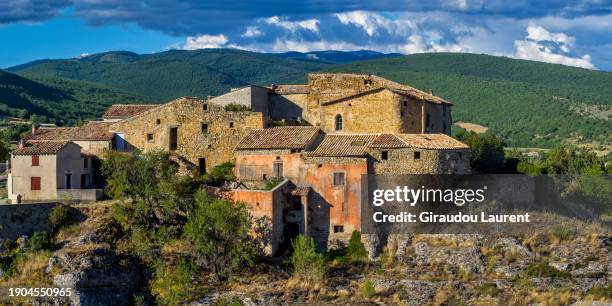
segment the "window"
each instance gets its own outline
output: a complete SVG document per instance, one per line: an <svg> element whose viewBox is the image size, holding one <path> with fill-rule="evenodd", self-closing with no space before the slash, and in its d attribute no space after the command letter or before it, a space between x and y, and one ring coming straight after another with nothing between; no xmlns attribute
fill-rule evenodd
<svg viewBox="0 0 612 306"><path fill-rule="evenodd" d="M88 187L87 176L87 174L82 174L81 177L81 188L83 189Z"/></svg>
<svg viewBox="0 0 612 306"><path fill-rule="evenodd" d="M199 158L198 161L198 166L200 174L205 174L206 172L206 162L205 158Z"/></svg>
<svg viewBox="0 0 612 306"><path fill-rule="evenodd" d="M364 80L364 85L368 86L372 85L372 80L366 80L368 79Z"/></svg>
<svg viewBox="0 0 612 306"><path fill-rule="evenodd" d="M148 142L153 142L153 134L151 133L147 133L146 137Z"/></svg>
<svg viewBox="0 0 612 306"><path fill-rule="evenodd" d="M208 131L208 124L204 123L202 123L201 126L201 132L203 133L207 133Z"/></svg>
<svg viewBox="0 0 612 306"><path fill-rule="evenodd" d="M203 106L203 110L206 111L208 111L208 104L204 104Z"/></svg>
<svg viewBox="0 0 612 306"><path fill-rule="evenodd" d="M415 151L414 154L414 158L415 160L419 160L421 156L420 157L421 153L420 155L421 152L419 151Z"/></svg>
<svg viewBox="0 0 612 306"><path fill-rule="evenodd" d="M400 113L401 117L404 117L404 111L401 111Z"/></svg>
<svg viewBox="0 0 612 306"><path fill-rule="evenodd" d="M39 166L39 155L32 155L31 160L31 165L34 166Z"/></svg>
<svg viewBox="0 0 612 306"><path fill-rule="evenodd" d="M83 160L83 167L84 169L88 169L88 160L89 162L88 158L85 157Z"/></svg>
<svg viewBox="0 0 612 306"><path fill-rule="evenodd" d="M234 122L230 122L229 124L229 128L234 128Z"/></svg>
<svg viewBox="0 0 612 306"><path fill-rule="evenodd" d="M72 173L68 172L69 173L65 173L65 189L72 189Z"/></svg>
<svg viewBox="0 0 612 306"><path fill-rule="evenodd" d="M343 172L337 172L333 173L333 185L336 186L341 186L345 185L345 173Z"/></svg>
<svg viewBox="0 0 612 306"><path fill-rule="evenodd" d="M333 228L333 232L336 233L343 233L344 231L344 229L342 225L334 225Z"/></svg>
<svg viewBox="0 0 612 306"><path fill-rule="evenodd" d="M41 190L41 178L39 177L31 177L31 190Z"/></svg>
<svg viewBox="0 0 612 306"><path fill-rule="evenodd" d="M169 150L176 150L177 148L177 140L178 128L176 127L171 127L169 133Z"/></svg>
<svg viewBox="0 0 612 306"><path fill-rule="evenodd" d="M161 120L159 118L157 119L156 120L156 124L159 124L157 125L161 124Z"/></svg>
<svg viewBox="0 0 612 306"><path fill-rule="evenodd" d="M430 114L428 113L426 113L426 127L429 127L430 125Z"/></svg>
<svg viewBox="0 0 612 306"><path fill-rule="evenodd" d="M341 115L336 115L335 118L334 126L336 131L339 131L343 129L343 120Z"/></svg>
<svg viewBox="0 0 612 306"><path fill-rule="evenodd" d="M282 178L283 176L283 162L279 160L273 162L273 173L275 178Z"/></svg>
<svg viewBox="0 0 612 306"><path fill-rule="evenodd" d="M403 106L406 107L407 105L407 101L403 101Z"/></svg>
<svg viewBox="0 0 612 306"><path fill-rule="evenodd" d="M382 151L381 154L381 159L384 160L388 160L388 151Z"/></svg>

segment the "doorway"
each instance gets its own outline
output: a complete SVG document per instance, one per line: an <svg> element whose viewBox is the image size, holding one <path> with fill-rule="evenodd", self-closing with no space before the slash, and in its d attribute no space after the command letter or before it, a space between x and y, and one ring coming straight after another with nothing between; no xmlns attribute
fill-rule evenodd
<svg viewBox="0 0 612 306"><path fill-rule="evenodd" d="M176 127L171 127L169 130L169 150L173 151L176 150L177 150L177 144L178 128Z"/></svg>
<svg viewBox="0 0 612 306"><path fill-rule="evenodd" d="M72 179L72 173L65 173L65 189L72 189L72 182L71 177Z"/></svg>

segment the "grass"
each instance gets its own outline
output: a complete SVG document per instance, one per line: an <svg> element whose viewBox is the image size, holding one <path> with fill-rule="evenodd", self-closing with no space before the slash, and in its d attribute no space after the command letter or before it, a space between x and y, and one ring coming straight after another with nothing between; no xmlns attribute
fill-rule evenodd
<svg viewBox="0 0 612 306"><path fill-rule="evenodd" d="M375 289L374 282L371 280L367 280L362 284L361 289L361 291L362 295L366 298L370 298L377 294Z"/></svg>

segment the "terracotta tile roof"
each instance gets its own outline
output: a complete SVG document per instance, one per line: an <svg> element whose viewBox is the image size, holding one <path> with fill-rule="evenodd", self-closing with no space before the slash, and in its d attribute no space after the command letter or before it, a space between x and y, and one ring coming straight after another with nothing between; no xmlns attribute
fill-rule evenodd
<svg viewBox="0 0 612 306"><path fill-rule="evenodd" d="M319 131L318 127L296 126L287 126L285 127L276 127L265 129L261 129L253 130L242 139L236 147L237 150L270 149L305 149L309 144L313 142Z"/></svg>
<svg viewBox="0 0 612 306"><path fill-rule="evenodd" d="M369 145L370 147L379 148L401 148L408 147L408 145L403 141L393 134L380 134L371 141Z"/></svg>
<svg viewBox="0 0 612 306"><path fill-rule="evenodd" d="M55 154L65 147L70 142L66 141L38 141L40 142L26 143L25 147L18 148L12 152L14 155L18 155L51 154Z"/></svg>
<svg viewBox="0 0 612 306"><path fill-rule="evenodd" d="M377 137L377 134L328 134L323 138L322 142L318 145L314 151L308 152L308 155L313 156L365 156L367 153L367 148L370 142Z"/></svg>
<svg viewBox="0 0 612 306"><path fill-rule="evenodd" d="M309 89L308 85L273 85L271 89L277 94L307 94L309 93Z"/></svg>
<svg viewBox="0 0 612 306"><path fill-rule="evenodd" d="M114 134L109 131L112 124L112 122L90 122L80 127L69 127L47 128L40 128L34 133L29 135L25 140L29 142L40 141L70 141L77 140L100 141L111 141Z"/></svg>
<svg viewBox="0 0 612 306"><path fill-rule="evenodd" d="M139 114L154 108L160 106L160 104L114 104L107 109L103 115L103 118L128 118Z"/></svg>
<svg viewBox="0 0 612 306"><path fill-rule="evenodd" d="M411 147L421 148L426 149L470 149L467 145L447 135L443 134L396 134L401 140Z"/></svg>

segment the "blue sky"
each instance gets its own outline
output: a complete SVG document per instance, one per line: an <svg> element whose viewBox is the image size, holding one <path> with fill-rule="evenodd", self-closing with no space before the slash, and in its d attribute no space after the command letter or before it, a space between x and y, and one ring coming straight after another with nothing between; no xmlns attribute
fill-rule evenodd
<svg viewBox="0 0 612 306"><path fill-rule="evenodd" d="M548 62L601 70L612 71L612 0L586 0L570 1L548 0L513 0L394 1L390 0L369 1L355 0L326 1L322 0L309 1L239 0L232 1L148 0L1 0L0 5L0 67L7 67L38 59L51 58L67 58L113 50L125 50L141 53L152 53L170 49L237 48L261 52L368 49L383 52L397 52L406 54L429 52L460 52L481 53Z"/></svg>

